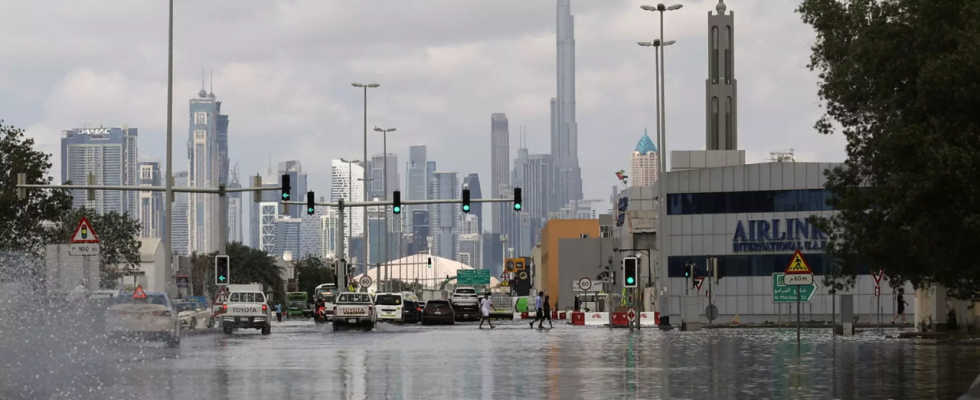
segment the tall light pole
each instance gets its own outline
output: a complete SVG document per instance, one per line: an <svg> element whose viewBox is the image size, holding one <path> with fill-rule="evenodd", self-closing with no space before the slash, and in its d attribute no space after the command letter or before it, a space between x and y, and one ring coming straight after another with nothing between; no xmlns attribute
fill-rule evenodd
<svg viewBox="0 0 980 400"><path fill-rule="evenodd" d="M383 177L382 179L383 183L384 201L388 201L387 179L388 175L387 164L387 160L388 156L386 148L386 143L387 133L396 131L396 128L383 129L376 126L374 130L383 134ZM387 211L385 208L384 215L384 221L385 225L382 242L382 255L383 253L386 266L386 275L391 276L388 263L390 259L388 249L388 242L387 244L389 224Z"/></svg>
<svg viewBox="0 0 980 400"><path fill-rule="evenodd" d="M364 104L363 113L363 153L362 166L365 172L365 178L368 174L367 172L368 152L367 121L367 95L368 89L380 87L379 83L370 83L366 84L356 83L352 83L353 88L354 87L363 89L363 100ZM367 261L370 248L368 237L369 237L368 215L366 211L363 216L363 224L364 226L363 235L365 239L365 274L367 271ZM362 201L367 202L368 200L368 192L365 187L362 194Z"/></svg>
<svg viewBox="0 0 980 400"><path fill-rule="evenodd" d="M658 54L659 69L657 79L660 83L657 94L659 101L658 109L660 137L658 139L660 147L660 169L657 183L659 188L658 193L659 202L658 207L658 269L658 278L655 285L660 285L659 277L667 263L664 228L666 224L667 193L666 189L667 181L667 158L668 152L666 142L666 133L665 102L664 95L665 91L664 70L664 47L669 44L663 40L664 22L663 16L665 11L673 11L681 9L684 5L676 4L669 6L660 3L655 7L648 5L642 5L641 9L647 11L655 11L660 13L660 36L659 41L662 45L655 48ZM669 310L669 297L665 297L665 303L661 305L660 310Z"/></svg>
<svg viewBox="0 0 980 400"><path fill-rule="evenodd" d="M164 263L165 267L173 267L173 262L172 230L173 200L172 182L173 176L172 172L173 152L172 143L173 139L172 134L173 78L173 0L169 0L168 50L168 73L167 104L166 151L165 202L165 225L166 235L164 243L165 256Z"/></svg>
<svg viewBox="0 0 980 400"><path fill-rule="evenodd" d="M638 42L637 44L644 47L653 47L655 51L655 74L656 114L657 127L656 128L657 143L660 148L660 153L658 157L658 169L661 175L665 171L666 159L664 149L665 143L664 139L665 135L665 129L662 105L662 89L665 84L661 85L660 72L661 51L664 46L674 45L674 40L663 42L658 38L651 42Z"/></svg>
<svg viewBox="0 0 980 400"><path fill-rule="evenodd" d="M352 195L352 184L353 178L352 163L357 163L361 160L348 160L340 157L340 161L348 164L348 169L349 185L348 183L349 193L347 200L353 202ZM348 243L351 243L351 239L353 236L352 216L353 212L348 210L348 224L346 229L348 229L350 233L348 235ZM351 247L350 252L349 256L354 253ZM340 232L340 235L343 236L344 232Z"/></svg>
<svg viewBox="0 0 980 400"><path fill-rule="evenodd" d="M370 262L369 246L370 238L368 234L368 226L366 223L363 231L365 246L365 251L363 263L364 263L364 274L368 274L369 270L369 260ZM357 180L362 183L362 190L366 193L369 182L373 181L373 178L358 178ZM376 268L378 287L380 289L381 275L380 268ZM365 220L369 221L369 212L370 208L362 208L365 216Z"/></svg>

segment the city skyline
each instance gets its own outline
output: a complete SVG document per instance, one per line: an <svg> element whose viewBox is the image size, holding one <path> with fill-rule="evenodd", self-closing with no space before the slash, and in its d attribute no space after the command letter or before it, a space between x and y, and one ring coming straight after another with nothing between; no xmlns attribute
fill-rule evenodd
<svg viewBox="0 0 980 400"><path fill-rule="evenodd" d="M487 148L485 114L504 111L514 126L526 125L531 153L550 152L550 99L556 95L555 0L531 3L503 0L476 21L471 16L475 4L434 1L443 16L417 25L419 11L400 4L362 25L335 19L340 15L368 15L369 6L337 4L337 13L323 13L323 5L297 5L303 13L337 23L309 30L308 35L333 43L332 32L340 30L372 40L309 52L281 46L284 26L246 31L208 27L205 10L221 10L233 3L219 0L193 10L178 3L175 8L174 134L174 171L186 170L179 126L187 126L188 106L182 101L201 89L201 68L214 71L214 90L233 119L230 160L239 162L243 178L263 169L270 154L275 160L301 159L310 175L310 188L319 192L329 189L329 160L362 154L363 98L349 83L367 79L382 84L368 98L368 130L375 125L398 127L388 138L388 148L404 164L410 144L426 143L429 159L439 160L440 168L481 174L489 182L489 154L455 152L458 138ZM166 24L158 21L167 6L155 3L135 14L109 2L106 7L74 10L93 22L127 20L135 34L119 39L114 30L95 28L71 34L87 44L72 48L51 39L51 60L32 58L25 48L7 48L8 69L0 80L0 109L9 110L6 122L25 128L42 150L57 155L57 133L69 126L139 126L141 154L165 161ZM655 124L652 52L635 44L657 36L657 13L641 12L638 1L612 5L579 1L571 3L576 17L577 116L581 165L587 198L607 197L606 188L615 183L612 171L630 168L622 152L635 145L637 131ZM739 144L750 160L764 160L771 150L796 147L798 160L842 160L844 153L843 137L815 135L812 126L820 112L816 99L815 74L806 69L812 32L793 11L793 4L764 4L757 0L730 0L725 3L743 18L738 28ZM717 1L692 2L665 17L665 36L678 42L666 50L669 149L703 149L705 121L704 81L707 75L707 12L713 12ZM26 5L8 3L10 11L23 16L2 29L57 36L66 23L54 4ZM269 5L246 1L234 3L242 14L231 26L263 26L276 19L294 17ZM189 38L206 33L218 37L231 34L254 45L247 49L209 44ZM87 47L108 35L138 52L119 52L117 47ZM381 135L369 132L368 155L382 151ZM479 53L500 54L488 69L469 54ZM303 145L313 142L334 143L326 149ZM121 61L110 65L98 62L108 56ZM391 24L390 14L411 18ZM404 29L417 30L412 36L393 34ZM55 69L36 68L47 62L62 66ZM378 50L399 43L395 52ZM469 102L466 93L482 93ZM454 29L461 20L472 26ZM451 28L461 34L445 35Z"/></svg>

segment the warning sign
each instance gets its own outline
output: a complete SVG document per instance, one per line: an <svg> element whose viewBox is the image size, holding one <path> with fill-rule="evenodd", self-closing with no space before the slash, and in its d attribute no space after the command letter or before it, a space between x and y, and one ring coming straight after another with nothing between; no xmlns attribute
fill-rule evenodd
<svg viewBox="0 0 980 400"><path fill-rule="evenodd" d="M146 299L146 295L141 285L139 285L134 292L133 297L135 299Z"/></svg>
<svg viewBox="0 0 980 400"><path fill-rule="evenodd" d="M794 255L789 264L785 270L785 274L812 274L813 272L804 259L800 251L801 250L797 250Z"/></svg>
<svg viewBox="0 0 980 400"><path fill-rule="evenodd" d="M86 217L83 217L76 228L71 239L71 243L100 243L97 235L91 224Z"/></svg>

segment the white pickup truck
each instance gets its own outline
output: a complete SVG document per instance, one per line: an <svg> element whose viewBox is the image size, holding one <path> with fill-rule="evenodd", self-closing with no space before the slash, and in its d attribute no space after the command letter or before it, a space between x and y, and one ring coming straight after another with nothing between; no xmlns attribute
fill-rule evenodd
<svg viewBox="0 0 980 400"><path fill-rule="evenodd" d="M224 333L230 335L236 329L242 328L253 329L260 329L262 335L267 335L271 333L271 324L272 316L270 307L267 305L265 296L261 291L255 290L244 290L242 291L232 291L228 298L228 301L222 305L222 311L221 320Z"/></svg>
<svg viewBox="0 0 980 400"><path fill-rule="evenodd" d="M347 292L337 294L333 312L333 329L336 333L341 327L360 327L367 331L372 330L377 322L377 314L371 296L367 293Z"/></svg>

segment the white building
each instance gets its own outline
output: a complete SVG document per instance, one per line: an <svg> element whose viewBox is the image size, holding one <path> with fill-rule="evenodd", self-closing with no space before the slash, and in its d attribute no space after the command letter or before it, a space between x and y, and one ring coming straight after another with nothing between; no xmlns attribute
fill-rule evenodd
<svg viewBox="0 0 980 400"><path fill-rule="evenodd" d="M357 165L346 163L340 160L332 160L332 174L331 197L334 202L339 200L359 202L363 200L364 182L357 179L364 179L364 168ZM344 251L346 255L350 256L350 237L363 236L364 228L363 220L364 214L364 207L345 208L344 235Z"/></svg>
<svg viewBox="0 0 980 400"><path fill-rule="evenodd" d="M321 256L328 258L333 258L337 253L337 249L338 229L339 227L337 219L338 213L335 209L329 208L326 213L326 214L320 217L321 226L321 233L320 237L321 241Z"/></svg>
<svg viewBox="0 0 980 400"><path fill-rule="evenodd" d="M658 152L657 148L647 134L646 129L643 135L633 151L631 158L631 174L629 178L632 186L653 186L657 179L658 171Z"/></svg>
<svg viewBox="0 0 980 400"><path fill-rule="evenodd" d="M162 237L163 229L163 221L164 205L163 201L164 193L151 191L138 192L138 216L141 227L140 238L158 238ZM138 181L140 186L160 186L162 181L159 160L155 160L146 159L140 161L138 166L139 170L139 177Z"/></svg>
<svg viewBox="0 0 980 400"><path fill-rule="evenodd" d="M190 100L190 122L188 144L188 186L195 188L217 188L223 160L219 156L218 129L218 116L220 112L220 104L213 95L209 96L203 88L196 98ZM189 248L191 252L209 253L217 250L219 241L218 222L219 203L216 195L205 193L189 193Z"/></svg>

